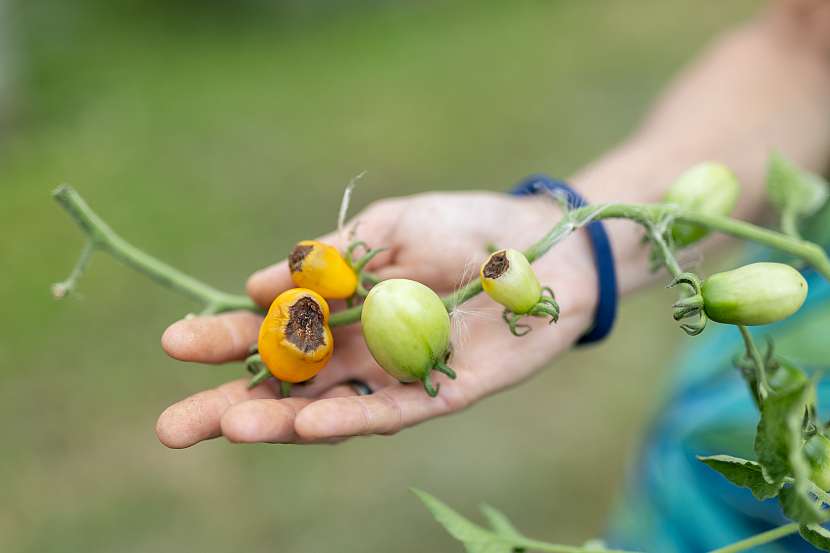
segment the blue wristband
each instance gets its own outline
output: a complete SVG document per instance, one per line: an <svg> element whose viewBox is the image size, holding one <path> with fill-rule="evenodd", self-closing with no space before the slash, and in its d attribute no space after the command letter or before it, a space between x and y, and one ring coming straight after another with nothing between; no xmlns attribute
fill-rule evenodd
<svg viewBox="0 0 830 553"><path fill-rule="evenodd" d="M609 239L602 221L592 221L585 226L592 245L593 255L598 277L598 301L596 309L594 323L591 329L578 340L579 345L597 342L603 339L610 333L616 317L618 298L617 282L614 261ZM570 208L579 208L588 204L576 191L563 181L553 179L543 174L529 176L514 187L511 194L517 196L530 196L546 190L564 195Z"/></svg>

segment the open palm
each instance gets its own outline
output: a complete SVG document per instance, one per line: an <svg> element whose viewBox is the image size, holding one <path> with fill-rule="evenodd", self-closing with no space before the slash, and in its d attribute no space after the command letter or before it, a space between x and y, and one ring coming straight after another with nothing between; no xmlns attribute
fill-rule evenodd
<svg viewBox="0 0 830 553"><path fill-rule="evenodd" d="M479 399L525 379L545 364L552 356L569 347L590 323L595 299L595 277L586 239L579 234L556 247L534 265L542 282L555 288L561 309L561 323L550 327L542 320L528 321L535 330L523 338L513 337L501 319L501 308L483 294L454 310L454 353L450 363L459 375L455 381L438 374L434 375L441 388L439 396L430 399L419 384L402 384L384 372L370 356L358 324L334 328L335 353L330 363L309 383L294 386L291 398L280 399L278 387L269 382L249 390L246 379L237 379L174 404L161 414L156 428L160 440L169 447L182 448L222 435L234 442L301 443L335 441L355 435L389 434L427 419L460 410ZM359 238L388 250L371 262L372 270L382 278L410 278L428 285L441 294L449 292L476 274L488 244L522 248L537 240L558 218L558 208L545 198L519 198L487 193L423 194L377 202L357 217ZM161 340L164 348L170 356L185 361L220 363L243 360L256 338L262 317L246 311L181 320L168 327ZM259 304L267 307L278 293L293 286L285 260L250 276L247 292ZM374 393L360 396L348 382L354 380L365 382ZM320 239L342 248L342 238L333 234Z"/></svg>

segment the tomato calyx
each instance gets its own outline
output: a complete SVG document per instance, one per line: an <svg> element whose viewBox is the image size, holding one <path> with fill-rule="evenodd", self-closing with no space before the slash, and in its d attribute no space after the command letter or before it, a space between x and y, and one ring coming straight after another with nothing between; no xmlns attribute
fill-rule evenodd
<svg viewBox="0 0 830 553"><path fill-rule="evenodd" d="M674 320L680 323L680 328L690 336L695 336L699 334L705 329L708 319L704 309L704 299L701 292L702 286L701 280L695 273L685 272L676 276L666 287L671 288L681 285L685 285L685 292L681 292L682 296L677 302L672 305Z"/></svg>

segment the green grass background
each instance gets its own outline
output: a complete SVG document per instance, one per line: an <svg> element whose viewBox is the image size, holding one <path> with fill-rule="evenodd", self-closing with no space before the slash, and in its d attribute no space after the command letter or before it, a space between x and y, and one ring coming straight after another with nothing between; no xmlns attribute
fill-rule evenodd
<svg viewBox="0 0 830 553"><path fill-rule="evenodd" d="M701 2L694 0L376 2L60 1L10 2L7 30L17 45L16 95L0 143L0 436L0 552L459 551L408 491L409 485L426 489L468 513L482 500L504 509L530 536L573 543L599 534L647 419L668 380L680 334L667 320L668 293L658 290L627 300L615 336L597 348L569 354L529 383L455 415L389 437L357 439L336 447L233 446L220 439L183 451L166 450L152 432L158 412L177 399L241 374L240 365L216 367L177 363L165 357L157 342L164 327L196 307L99 254L79 287L83 298L54 302L48 286L68 274L83 238L48 195L59 182L72 182L121 233L137 245L218 286L240 291L247 273L281 257L296 240L323 233L333 225L343 185L359 171L368 170L354 197L357 208L376 198L437 189L504 189L526 173L542 170L565 176L624 137L668 78L714 35L751 14L757 1Z"/></svg>

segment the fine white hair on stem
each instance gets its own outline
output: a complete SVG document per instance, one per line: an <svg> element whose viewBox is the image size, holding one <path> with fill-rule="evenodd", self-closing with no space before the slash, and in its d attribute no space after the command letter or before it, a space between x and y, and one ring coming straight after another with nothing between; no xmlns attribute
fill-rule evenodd
<svg viewBox="0 0 830 553"><path fill-rule="evenodd" d="M474 276L476 272L477 262L476 258L471 254L467 259L462 270L457 279L453 291L453 295L466 285ZM453 304L450 310L451 314L458 306L458 304Z"/></svg>
<svg viewBox="0 0 830 553"><path fill-rule="evenodd" d="M493 307L485 307L473 308L468 305L464 307L459 304L450 305L451 329L454 343L460 348L468 341L470 336L469 327L469 319L473 318L496 321L500 318L501 309ZM454 288L453 293L457 292L472 280L476 276L481 259L476 259L475 255L470 255L466 261Z"/></svg>
<svg viewBox="0 0 830 553"><path fill-rule="evenodd" d="M451 330L453 343L457 349L461 348L469 341L471 334L469 327L469 323L471 319L477 319L485 321L499 321L501 318L502 307L482 307L474 308L457 306L451 313L451 318L452 326Z"/></svg>
<svg viewBox="0 0 830 553"><path fill-rule="evenodd" d="M357 182L366 175L367 171L363 170L357 175L351 178L343 193L339 210L337 224L338 232L342 238L346 238L345 231L344 229L352 194Z"/></svg>

